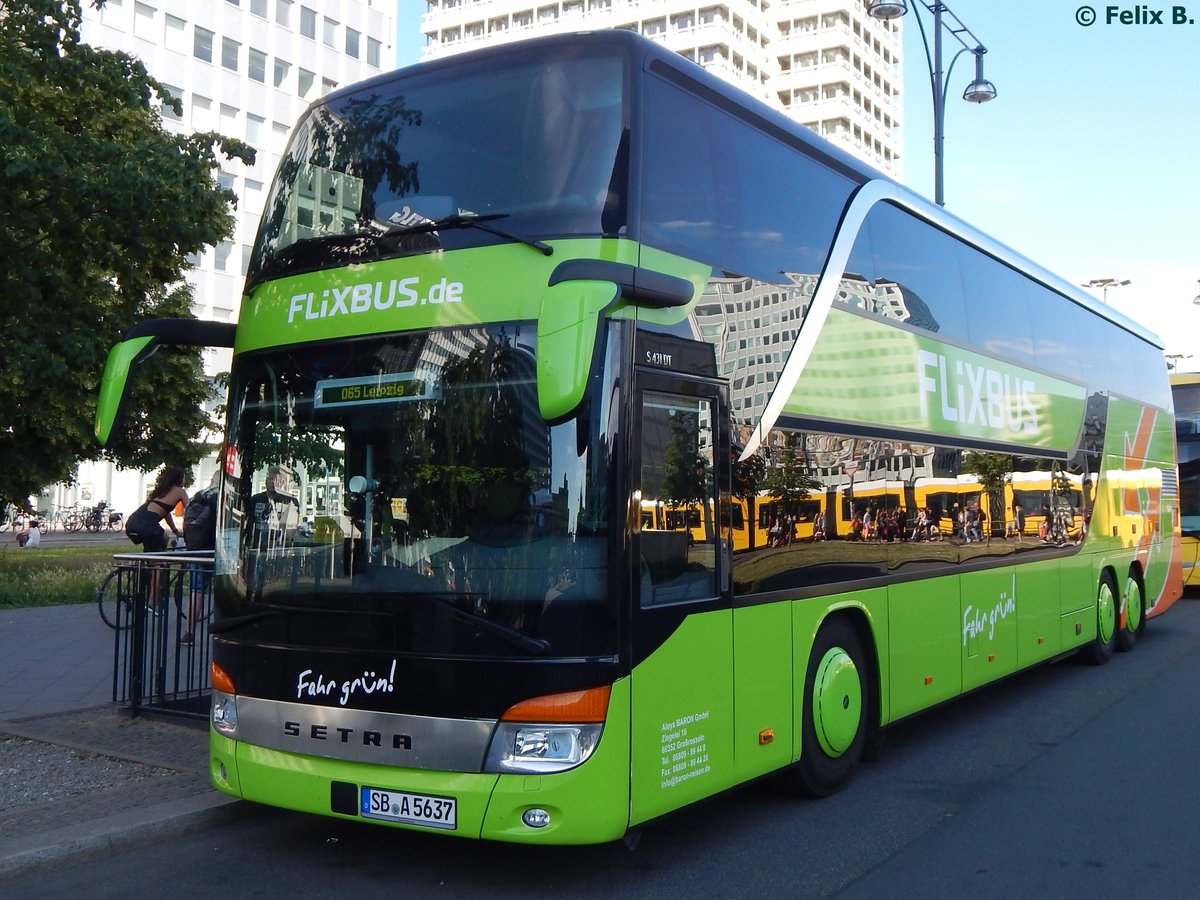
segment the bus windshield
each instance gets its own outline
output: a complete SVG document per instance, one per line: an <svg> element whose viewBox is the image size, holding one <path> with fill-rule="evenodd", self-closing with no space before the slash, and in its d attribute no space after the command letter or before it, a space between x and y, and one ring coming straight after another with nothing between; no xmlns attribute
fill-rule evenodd
<svg viewBox="0 0 1200 900"><path fill-rule="evenodd" d="M452 69L364 87L313 107L296 128L266 204L265 216L249 268L247 291L260 280L352 262L491 243L507 236L617 235L623 227L626 189L623 60L609 51L607 56L577 51L561 59L502 58L485 71L473 67L459 74ZM470 220L488 217L493 228L469 227Z"/></svg>
<svg viewBox="0 0 1200 900"><path fill-rule="evenodd" d="M509 323L398 335L243 356L230 396L230 442L217 562L217 599L237 638L238 617L256 622L254 639L382 652L547 657L613 654L616 647L616 606L609 588L610 438L586 422L604 422L603 397L589 405L595 414L550 427L537 410L533 323Z"/></svg>

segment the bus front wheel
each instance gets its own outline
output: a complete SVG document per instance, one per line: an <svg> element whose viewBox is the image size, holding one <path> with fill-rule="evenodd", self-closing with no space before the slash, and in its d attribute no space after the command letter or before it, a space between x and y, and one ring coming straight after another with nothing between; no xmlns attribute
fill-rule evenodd
<svg viewBox="0 0 1200 900"><path fill-rule="evenodd" d="M806 796L823 797L836 792L846 783L863 754L867 730L870 684L864 649L858 634L846 619L834 619L821 627L814 643L808 665L803 698L802 751L800 759L787 773L791 786Z"/></svg>

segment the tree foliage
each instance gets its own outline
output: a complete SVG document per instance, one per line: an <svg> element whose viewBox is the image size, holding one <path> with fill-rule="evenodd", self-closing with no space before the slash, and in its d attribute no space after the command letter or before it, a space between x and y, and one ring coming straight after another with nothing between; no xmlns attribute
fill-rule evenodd
<svg viewBox="0 0 1200 900"><path fill-rule="evenodd" d="M670 422L671 436L664 450L663 471L663 480L660 488L661 498L675 505L683 506L693 503L703 503L709 496L708 486L711 473L704 459L700 456L699 427L695 418L682 414L671 416Z"/></svg>
<svg viewBox="0 0 1200 900"><path fill-rule="evenodd" d="M988 533L1001 534L1006 515L1004 488L1011 480L1014 463L1012 455L975 451L969 451L963 457L962 472L976 475L983 491L988 497L988 514L990 518Z"/></svg>
<svg viewBox="0 0 1200 900"><path fill-rule="evenodd" d="M969 451L964 456L962 467L964 473L976 475L983 490L991 495L998 494L1002 495L1004 485L1010 480L1013 467L1012 455L974 451Z"/></svg>
<svg viewBox="0 0 1200 900"><path fill-rule="evenodd" d="M6 0L0 13L0 166L7 188L5 204L0 204L0 270L5 288L0 297L0 349L7 377L0 381L0 497L19 499L72 475L79 461L102 456L92 433L96 394L107 351L134 322L147 318L189 316L191 293L183 278L189 256L231 234L233 194L218 187L213 175L222 158L254 159L249 146L213 133L174 134L161 127L160 106L181 107L135 57L81 43L81 0ZM135 411L104 455L121 467L151 468L166 463L190 465L205 454L197 436L210 424L200 405L211 394L196 352L160 352L141 372L128 408Z"/></svg>
<svg viewBox="0 0 1200 900"><path fill-rule="evenodd" d="M769 455L765 447L760 447L758 451L742 460L739 448L735 447L732 465L732 495L746 503L748 527L749 549L753 550L755 546L756 501L767 475Z"/></svg>
<svg viewBox="0 0 1200 900"><path fill-rule="evenodd" d="M819 490L822 485L819 480L810 474L806 462L806 454L802 435L795 432L788 432L785 437L784 445L778 450L778 463L769 470L763 481L763 489L779 498L785 511L791 513L796 511L799 501L808 499L814 491Z"/></svg>

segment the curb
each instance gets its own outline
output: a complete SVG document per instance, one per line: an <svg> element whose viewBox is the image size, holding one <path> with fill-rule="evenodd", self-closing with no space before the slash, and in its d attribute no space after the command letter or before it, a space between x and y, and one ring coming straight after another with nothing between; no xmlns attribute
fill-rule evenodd
<svg viewBox="0 0 1200 900"><path fill-rule="evenodd" d="M9 846L0 845L0 886L35 875L148 847L185 834L232 823L265 812L264 807L211 791L180 800L156 804L21 839L6 842Z"/></svg>

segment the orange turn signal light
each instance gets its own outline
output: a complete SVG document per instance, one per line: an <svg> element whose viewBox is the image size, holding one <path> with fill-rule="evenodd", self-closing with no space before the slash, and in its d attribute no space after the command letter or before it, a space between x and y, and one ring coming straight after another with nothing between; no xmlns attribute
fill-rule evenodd
<svg viewBox="0 0 1200 900"><path fill-rule="evenodd" d="M212 662L210 666L211 684L214 689L230 694L236 694L236 690L233 682L230 676L216 662Z"/></svg>
<svg viewBox="0 0 1200 900"><path fill-rule="evenodd" d="M598 688L537 697L522 701L509 708L500 718L504 721L559 723L601 723L605 721L611 690L611 685Z"/></svg>

